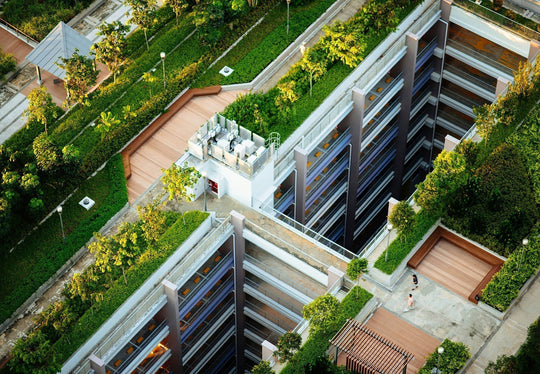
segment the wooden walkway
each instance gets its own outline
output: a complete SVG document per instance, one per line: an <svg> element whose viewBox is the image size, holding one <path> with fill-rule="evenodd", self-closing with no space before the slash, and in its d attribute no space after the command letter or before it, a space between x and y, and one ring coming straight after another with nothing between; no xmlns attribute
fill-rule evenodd
<svg viewBox="0 0 540 374"><path fill-rule="evenodd" d="M436 348L440 345L441 341L428 334L383 308L379 308L365 325L378 334L396 344L414 355L414 359L407 365L407 374L413 374L418 372L420 368L424 365L426 361L425 357L434 352ZM405 299L402 304L406 305Z"/></svg>
<svg viewBox="0 0 540 374"><path fill-rule="evenodd" d="M147 141L130 156L131 170L131 176L128 180L128 193L130 204L134 201L162 175L161 169L168 168L183 155L188 147L187 143L189 139L214 113L222 111L227 105L233 101L241 91L223 91L216 95L202 96L195 97L181 109Z"/></svg>
<svg viewBox="0 0 540 374"><path fill-rule="evenodd" d="M472 292L493 267L489 264L444 238L440 238L430 251L418 266L417 271L459 295L467 299Z"/></svg>

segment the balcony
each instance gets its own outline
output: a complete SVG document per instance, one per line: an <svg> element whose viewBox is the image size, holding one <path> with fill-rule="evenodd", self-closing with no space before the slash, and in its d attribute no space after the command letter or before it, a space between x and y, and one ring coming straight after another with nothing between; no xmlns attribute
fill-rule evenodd
<svg viewBox="0 0 540 374"><path fill-rule="evenodd" d="M358 219L360 216L379 195L384 191L388 191L389 189L388 187L393 179L394 173L393 171L389 171L383 175L379 178L372 184L377 188L372 188L369 193L360 199L357 200L355 215L355 219Z"/></svg>
<svg viewBox="0 0 540 374"><path fill-rule="evenodd" d="M384 170L388 165L391 165L391 163L395 157L396 151L394 148L390 148L382 155L378 157L373 164L372 164L361 173L359 180L357 194L358 198L367 188Z"/></svg>
<svg viewBox="0 0 540 374"><path fill-rule="evenodd" d="M388 205L388 201L383 195L381 198L376 200L368 210L361 216L359 220L356 221L357 227L355 228L354 237L356 239L379 213Z"/></svg>
<svg viewBox="0 0 540 374"><path fill-rule="evenodd" d="M419 134L419 136L410 143L412 144L408 144L407 147L405 159L405 164L417 153L419 149L423 147L426 140L426 136Z"/></svg>
<svg viewBox="0 0 540 374"><path fill-rule="evenodd" d="M401 89L403 87L404 81L401 73L395 77L388 74L381 79L365 96L364 117L364 121L369 121L374 117L375 113L379 112Z"/></svg>
<svg viewBox="0 0 540 374"><path fill-rule="evenodd" d="M275 200L274 205L276 210L282 213L286 211L294 202L294 187L290 187L283 193L280 188L274 195Z"/></svg>
<svg viewBox="0 0 540 374"><path fill-rule="evenodd" d="M378 137L373 140L369 147L362 152L359 164L359 175L371 164L375 158L379 156L388 146L393 146L392 141L397 137L398 131L397 123L393 123L382 131Z"/></svg>
<svg viewBox="0 0 540 374"><path fill-rule="evenodd" d="M422 39L419 44L419 51L417 55L415 68L415 72L419 70L429 59L433 55L435 50L437 46L437 39L436 37L427 43Z"/></svg>
<svg viewBox="0 0 540 374"><path fill-rule="evenodd" d="M346 207L343 203L335 204L320 217L318 219L312 226L312 228L317 230L322 235L326 235L327 231L342 217L343 217L346 211Z"/></svg>
<svg viewBox="0 0 540 374"><path fill-rule="evenodd" d="M430 87L426 87L419 93L415 95L411 104L410 119L411 119L423 108L426 103L428 103L431 97L431 89Z"/></svg>
<svg viewBox="0 0 540 374"><path fill-rule="evenodd" d="M132 373L141 374L150 373L154 373L158 372L161 367L171 358L172 354L168 347L165 345L160 343L141 363Z"/></svg>
<svg viewBox="0 0 540 374"><path fill-rule="evenodd" d="M297 325L295 322L288 319L284 316L254 299L246 297L244 313L248 316L267 328L280 335L282 335L288 331L292 331Z"/></svg>
<svg viewBox="0 0 540 374"><path fill-rule="evenodd" d="M320 198L322 194L327 192L330 187L335 184L336 180L340 180L347 169L349 165L349 157L348 153L343 155L339 160L335 160L336 162L328 169L323 170L323 173L316 178L313 183L307 186L307 193L305 205L306 209L310 209L313 203Z"/></svg>
<svg viewBox="0 0 540 374"><path fill-rule="evenodd" d="M423 66L421 70L419 70L414 79L412 95L414 95L423 88L426 83L431 79L431 74L433 73L434 69L434 63L432 62L424 66Z"/></svg>
<svg viewBox="0 0 540 374"><path fill-rule="evenodd" d="M144 327L137 332L131 341L127 344L111 359L106 363L106 374L111 374L128 373L136 369L141 363L148 356L157 348L161 341L167 337L169 333L169 329L166 320L158 323L154 320L150 320Z"/></svg>
<svg viewBox="0 0 540 374"><path fill-rule="evenodd" d="M248 317L247 316L245 323L245 328L244 332L246 337L252 341L258 344L262 344L265 339L273 344L276 344L280 336L280 335L267 328L254 320Z"/></svg>
<svg viewBox="0 0 540 374"><path fill-rule="evenodd" d="M475 117L473 110L473 108L479 106L483 105L486 101L477 96L454 85L449 83L441 88L440 97L440 102L441 102L466 115L473 118Z"/></svg>
<svg viewBox="0 0 540 374"><path fill-rule="evenodd" d="M410 123L409 126L409 131L407 135L407 142L409 142L420 130L424 125L429 124L433 125L433 120L429 118L429 114L426 112L422 113L420 113L417 117L414 123Z"/></svg>
<svg viewBox="0 0 540 374"><path fill-rule="evenodd" d="M327 210L331 208L335 204L339 206L345 207L345 202L339 198L347 191L347 182L348 176L344 173L338 180L334 180L330 186L324 191L318 199L314 201L314 206L313 206L305 211L307 226L309 227L322 216L326 214Z"/></svg>
<svg viewBox="0 0 540 374"><path fill-rule="evenodd" d="M232 320L223 326L219 333L213 336L197 354L184 362L185 373L194 374L200 372L204 369L204 373L210 373L215 368L220 369L234 353L235 348L233 343L229 340L234 336L235 330L234 321ZM211 364L211 368L206 368L207 364Z"/></svg>
<svg viewBox="0 0 540 374"><path fill-rule="evenodd" d="M388 103L382 111L377 113L375 117L368 122L364 124L362 135L361 149L366 148L379 134L396 116L401 110L401 104L399 96L392 101L393 102Z"/></svg>
<svg viewBox="0 0 540 374"><path fill-rule="evenodd" d="M349 145L351 138L350 129L345 129L347 130L340 134L336 132L329 138L333 140L327 140L315 149L308 157L307 165L308 173L306 182L308 186L331 164L334 159L340 155L345 148Z"/></svg>
<svg viewBox="0 0 540 374"><path fill-rule="evenodd" d="M443 78L470 91L475 94L489 101L495 100L495 96L496 80L490 79L486 79L486 76L482 74L473 74L465 70L453 65L446 64L443 73ZM490 85L490 81L494 83Z"/></svg>

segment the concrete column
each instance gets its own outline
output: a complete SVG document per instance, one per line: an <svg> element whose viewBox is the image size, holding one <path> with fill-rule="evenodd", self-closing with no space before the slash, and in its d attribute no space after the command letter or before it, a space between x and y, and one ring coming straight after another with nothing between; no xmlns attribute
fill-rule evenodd
<svg viewBox="0 0 540 374"><path fill-rule="evenodd" d="M235 309L235 323L236 331L235 335L236 345L236 368L238 373L244 373L245 369L245 357L244 353L245 345L245 339L244 335L245 323L244 309L245 303L244 285L245 281L245 272L243 268L243 264L245 255L245 240L243 237L243 231L245 227L245 217L241 214L233 210L231 213L231 221L234 227L234 241L233 245L234 267L234 287Z"/></svg>
<svg viewBox="0 0 540 374"><path fill-rule="evenodd" d="M332 266L331 265L328 269L328 279L327 290L329 290L334 286L336 282L340 282L342 284L345 274L344 272Z"/></svg>
<svg viewBox="0 0 540 374"><path fill-rule="evenodd" d="M277 347L271 343L266 340L264 340L261 345L262 349L262 359L267 361L272 357L274 352L277 351Z"/></svg>
<svg viewBox="0 0 540 374"><path fill-rule="evenodd" d="M37 81L38 84L41 85L43 84L40 68L40 67L36 65Z"/></svg>
<svg viewBox="0 0 540 374"><path fill-rule="evenodd" d="M388 212L387 217L389 217L392 212L394 208L399 202L400 201L392 197L388 200Z"/></svg>
<svg viewBox="0 0 540 374"><path fill-rule="evenodd" d="M307 162L307 152L303 149L297 145L294 150L294 156L296 164L296 169L297 173L295 191L295 219L302 224L305 224L305 208L306 194Z"/></svg>
<svg viewBox="0 0 540 374"><path fill-rule="evenodd" d="M540 50L540 42L536 40L531 40L530 42L530 46L528 58L529 61L532 62Z"/></svg>
<svg viewBox="0 0 540 374"><path fill-rule="evenodd" d="M92 353L89 357L90 365L96 374L106 374L106 366L105 368L106 363L100 358L96 356Z"/></svg>
<svg viewBox="0 0 540 374"><path fill-rule="evenodd" d="M442 0L441 3L441 19L442 19L447 22L449 21L451 9L451 6L453 2L452 0Z"/></svg>
<svg viewBox="0 0 540 374"><path fill-rule="evenodd" d="M416 60L418 49L418 45L419 37L407 31L406 38L407 51L402 61L402 68L404 84L400 97L401 103L401 108L398 123L399 128L398 135L396 142L396 156L394 162L394 176L392 188L392 196L396 197L400 197L401 192L402 180L404 173L404 162L406 154L408 130L412 103L412 94L414 82Z"/></svg>
<svg viewBox="0 0 540 374"><path fill-rule="evenodd" d="M448 135L445 136L444 146L444 150L449 151L453 151L455 147L459 144L460 140L448 134Z"/></svg>
<svg viewBox="0 0 540 374"><path fill-rule="evenodd" d="M497 80L495 95L496 97L500 96L507 87L511 82L505 78L499 77Z"/></svg>
<svg viewBox="0 0 540 374"><path fill-rule="evenodd" d="M172 356L170 361L171 365L171 368L174 372L183 373L181 342L181 334L179 326L180 320L179 314L178 287L173 283L166 279L161 282L164 288L164 292L167 298L167 302L164 309L164 313L169 329L169 343Z"/></svg>
<svg viewBox="0 0 540 374"><path fill-rule="evenodd" d="M358 186L359 168L359 161L361 149L362 133L364 109L366 98L366 92L354 86L352 92L353 106L353 110L345 119L345 123L350 130L352 136L350 145L351 149L350 153L348 182L347 200L344 243L346 248L351 248L354 240L356 202L356 198Z"/></svg>

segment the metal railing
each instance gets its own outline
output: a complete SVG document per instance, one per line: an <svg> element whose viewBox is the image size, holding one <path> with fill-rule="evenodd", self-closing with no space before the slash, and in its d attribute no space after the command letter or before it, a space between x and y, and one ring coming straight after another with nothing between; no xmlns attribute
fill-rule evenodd
<svg viewBox="0 0 540 374"><path fill-rule="evenodd" d="M0 19L0 26L16 36L28 44L35 48L39 42L30 36L20 30L16 27L5 20L1 18Z"/></svg>
<svg viewBox="0 0 540 374"><path fill-rule="evenodd" d="M402 84L404 80L403 77L403 72L400 72L395 78L393 77L391 82L382 90L380 94L377 94L375 99L372 101L366 100L369 102L365 110L364 117L368 117L373 109L377 104L379 102L396 86ZM392 98L390 97L388 101Z"/></svg>
<svg viewBox="0 0 540 374"><path fill-rule="evenodd" d="M201 261L201 257L204 257L208 252L216 250L212 247L211 243L215 241L227 231L232 230L230 222L230 216L224 220L213 230L202 239L195 247L191 249L183 259L170 273L168 279L180 286L182 285L184 277L187 275L191 275L190 268L192 267ZM193 272L197 270L194 268Z"/></svg>
<svg viewBox="0 0 540 374"><path fill-rule="evenodd" d="M513 78L514 69L509 67L486 55L482 53L477 50L470 47L464 43L454 40L448 40L447 47L455 48L457 50L495 69Z"/></svg>
<svg viewBox="0 0 540 374"><path fill-rule="evenodd" d="M263 287L262 288L262 284L256 282L250 278L246 278L244 283L251 287L255 290L271 299L277 303L281 306L291 311L299 316L302 316L302 311L299 307L292 304L273 292L270 291Z"/></svg>
<svg viewBox="0 0 540 374"><path fill-rule="evenodd" d="M495 93L496 86L491 84L487 83L485 79L466 72L465 69L460 69L452 65L446 64L443 71L443 77L445 72L455 75L462 79L464 79L478 87L491 93L494 95Z"/></svg>
<svg viewBox="0 0 540 374"><path fill-rule="evenodd" d="M278 317L274 314L268 312L249 300L245 300L245 306L255 312L262 317L278 326L279 327L286 330L290 330L295 327L288 322L283 319Z"/></svg>
<svg viewBox="0 0 540 374"><path fill-rule="evenodd" d="M462 9L471 11L476 15L484 19L495 23L499 26L507 30L529 39L540 40L540 33L503 15L500 14L493 10L469 0L454 0L452 5L454 5Z"/></svg>

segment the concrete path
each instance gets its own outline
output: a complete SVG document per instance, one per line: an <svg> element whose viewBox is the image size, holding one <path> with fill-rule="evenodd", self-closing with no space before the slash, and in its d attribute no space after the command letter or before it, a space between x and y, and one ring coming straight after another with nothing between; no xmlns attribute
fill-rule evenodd
<svg viewBox="0 0 540 374"><path fill-rule="evenodd" d="M503 355L512 355L516 353L521 345L525 342L529 325L535 321L540 315L540 277L537 276L534 282L511 311L508 316L492 336L482 348L472 364L467 368L466 373L477 374L483 374L485 369L491 360L495 362L498 356Z"/></svg>

